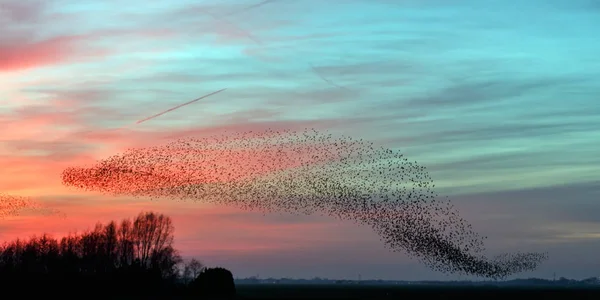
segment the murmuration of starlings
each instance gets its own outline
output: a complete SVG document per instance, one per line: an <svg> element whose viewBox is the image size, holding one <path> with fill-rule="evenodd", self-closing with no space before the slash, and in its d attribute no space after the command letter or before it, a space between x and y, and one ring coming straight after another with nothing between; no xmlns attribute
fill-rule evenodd
<svg viewBox="0 0 600 300"><path fill-rule="evenodd" d="M393 251L401 251L434 270L448 274L461 274L500 279L516 273L533 270L548 257L546 253L508 253L489 258L483 254L485 237L478 235L447 199L439 196L434 190L435 185L425 167L407 159L398 151L376 146L371 142L312 129L299 130L269 130L259 132L253 131L179 140L160 146L132 149L105 159L90 167L69 167L62 172L63 184L80 189L108 194L193 201L232 206L266 213L279 212L294 214L319 214L352 221L372 228L386 247Z"/></svg>

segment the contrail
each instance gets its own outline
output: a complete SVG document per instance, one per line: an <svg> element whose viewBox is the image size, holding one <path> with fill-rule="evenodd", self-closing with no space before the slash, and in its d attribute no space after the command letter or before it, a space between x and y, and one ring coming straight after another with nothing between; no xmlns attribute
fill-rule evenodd
<svg viewBox="0 0 600 300"><path fill-rule="evenodd" d="M219 90L203 96L193 100L176 106L162 112L146 118L137 121L137 122L116 128L101 130L99 131L106 132L117 131L121 130L126 129L131 126L139 124L157 117L162 115L166 113L177 109L183 106L188 105L200 100L216 94L221 92L227 89L228 88L224 88L224 89ZM81 132L80 133L84 134L98 132L98 130L90 130Z"/></svg>
<svg viewBox="0 0 600 300"><path fill-rule="evenodd" d="M228 88L223 88L223 89L216 91L198 98L182 104L176 106L164 111L146 118L137 121L135 124L139 124L152 119L160 116L164 114L177 109L184 106L191 104L200 100L216 94L221 92L227 89Z"/></svg>
<svg viewBox="0 0 600 300"><path fill-rule="evenodd" d="M226 17L234 15L248 11L267 4L273 2L278 1L276 0L264 0L259 3L248 6L240 10L235 11L221 16L222 17Z"/></svg>
<svg viewBox="0 0 600 300"><path fill-rule="evenodd" d="M349 89L343 86L341 86L324 77L320 72L319 73L313 64L309 63L308 64L314 73L324 81L330 85L335 87L349 91L350 91Z"/></svg>
<svg viewBox="0 0 600 300"><path fill-rule="evenodd" d="M222 16L218 16L206 10L203 10L203 14L204 13L209 16L215 20L223 22L237 29L238 31L242 33L248 38L257 44L262 44L260 40L259 40L252 34L248 31L242 28L234 23L230 21L229 21Z"/></svg>

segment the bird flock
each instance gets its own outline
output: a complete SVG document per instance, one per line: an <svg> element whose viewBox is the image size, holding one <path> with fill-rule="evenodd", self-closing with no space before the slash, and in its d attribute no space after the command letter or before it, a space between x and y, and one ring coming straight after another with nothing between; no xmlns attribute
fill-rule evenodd
<svg viewBox="0 0 600 300"><path fill-rule="evenodd" d="M434 182L424 167L406 158L399 152L376 146L370 142L311 129L297 131L269 129L261 132L252 131L199 138L181 139L164 145L145 148L135 148L107 158L90 167L69 167L62 172L62 184L84 190L101 192L113 195L200 201L213 204L235 206L247 210L296 214L322 214L372 227L386 247L393 251L402 251L433 269L445 273L455 273L499 279L520 272L533 270L547 257L546 253L511 253L489 258L484 253L484 237L478 235L447 199L439 197L434 190Z"/></svg>
<svg viewBox="0 0 600 300"><path fill-rule="evenodd" d="M33 211L43 215L53 215L64 216L64 214L57 210L52 208L47 207L42 205L38 202L28 197L19 196L4 194L0 193L0 219L4 219L7 217L15 216L19 216L22 212L27 211Z"/></svg>

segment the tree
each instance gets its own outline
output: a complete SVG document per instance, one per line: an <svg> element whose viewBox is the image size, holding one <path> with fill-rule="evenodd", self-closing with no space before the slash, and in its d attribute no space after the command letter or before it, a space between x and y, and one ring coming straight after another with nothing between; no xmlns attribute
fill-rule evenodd
<svg viewBox="0 0 600 300"><path fill-rule="evenodd" d="M215 297L234 298L236 294L235 284L232 273L228 270L220 267L214 268L205 268L192 283L192 288L198 295L206 297Z"/></svg>
<svg viewBox="0 0 600 300"><path fill-rule="evenodd" d="M113 221L112 221L104 227L103 237L104 243L104 251L105 255L104 264L106 270L111 270L117 267L118 263L117 256L118 255L117 248L118 243L117 230L117 224Z"/></svg>
<svg viewBox="0 0 600 300"><path fill-rule="evenodd" d="M159 253L165 249L172 246L173 240L174 227L171 218L162 214L156 214L153 212L141 212L137 217L133 223L133 232L132 232L134 248L137 258L142 266L149 267L152 259L152 255Z"/></svg>
<svg viewBox="0 0 600 300"><path fill-rule="evenodd" d="M159 271L161 278L166 279L175 279L178 275L178 271L177 266L183 261L181 257L178 253L172 246L168 246L157 251L155 251L151 257L151 261L152 269Z"/></svg>
<svg viewBox="0 0 600 300"><path fill-rule="evenodd" d="M121 222L97 223L95 227L80 234L70 234L58 240L48 235L34 236L27 240L17 240L0 245L0 286L8 293L6 289L17 290L21 282L27 282L35 289L26 289L25 293L46 293L63 291L75 286L82 289L92 291L96 295L111 298L110 293L117 291L122 294L141 295L155 295L163 290L167 295L181 287L176 284L179 276L179 266L184 263L173 244L174 227L170 218L161 214L148 212L141 213L134 219L126 219ZM187 264L190 274L197 275L202 271L204 265L195 259Z"/></svg>
<svg viewBox="0 0 600 300"><path fill-rule="evenodd" d="M120 267L128 267L132 265L134 261L135 257L133 238L133 226L131 220L125 218L121 223L118 229L117 242L117 247L118 263Z"/></svg>
<svg viewBox="0 0 600 300"><path fill-rule="evenodd" d="M185 264L183 274L183 278L186 284L188 283L197 277L205 268L205 266L198 260L194 258L193 257L190 261Z"/></svg>

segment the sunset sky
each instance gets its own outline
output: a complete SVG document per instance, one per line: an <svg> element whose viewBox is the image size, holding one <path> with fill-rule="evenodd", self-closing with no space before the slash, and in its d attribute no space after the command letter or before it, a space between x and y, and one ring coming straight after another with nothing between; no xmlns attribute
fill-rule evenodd
<svg viewBox="0 0 600 300"><path fill-rule="evenodd" d="M176 247L187 257L197 257L207 264L227 267L238 277L303 277L409 279L458 279L431 271L400 253L388 252L372 229L324 217L250 213L238 209L163 199L158 201L107 196L63 187L60 175L65 167L87 165L131 147L165 144L172 139L247 130L316 128L364 139L398 151L428 167L440 194L449 196L475 230L488 237L486 247L490 255L513 251L548 251L550 259L536 271L516 276L551 278L554 271L559 276L581 278L600 275L600 56L600 38L600 4L591 0L332 0L206 0L146 0L0 0L0 193L27 196L66 214L66 219L29 213L0 220L0 240L48 232L56 236L93 227L94 223L135 216L142 210L156 210L172 217L176 227ZM228 90L140 124L134 122L224 87Z"/></svg>

